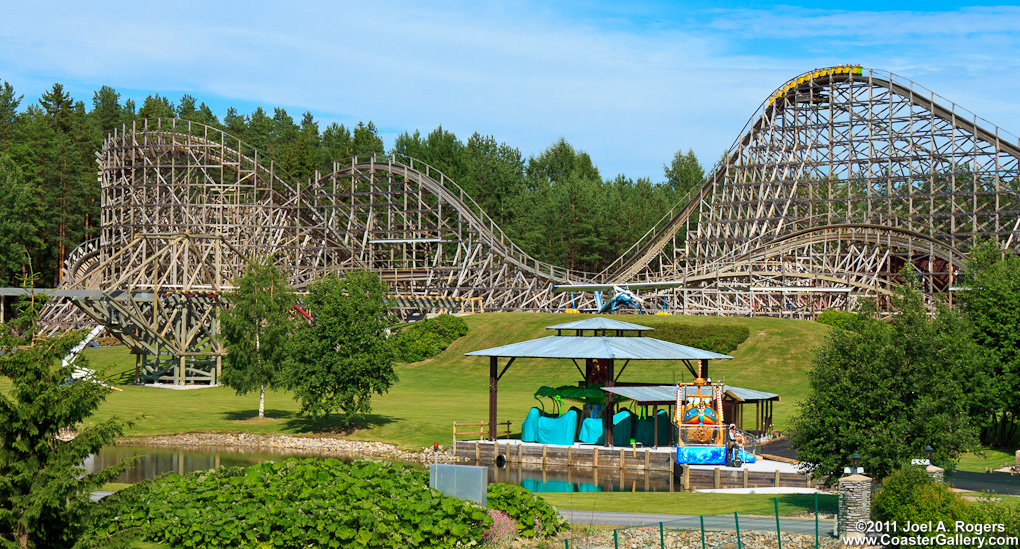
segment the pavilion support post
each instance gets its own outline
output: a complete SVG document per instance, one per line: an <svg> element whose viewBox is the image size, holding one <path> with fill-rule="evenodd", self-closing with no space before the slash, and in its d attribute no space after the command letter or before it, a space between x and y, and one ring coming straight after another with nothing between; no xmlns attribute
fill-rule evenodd
<svg viewBox="0 0 1020 549"><path fill-rule="evenodd" d="M497 407L498 371L498 357L492 356L490 359L490 372L489 395L489 441L496 441L497 417L496 413Z"/></svg>
<svg viewBox="0 0 1020 549"><path fill-rule="evenodd" d="M707 380L709 375L708 364L708 359L700 359L699 377Z"/></svg>
<svg viewBox="0 0 1020 549"><path fill-rule="evenodd" d="M604 419L605 443L608 448L614 446L613 433L613 417L615 414L615 405L613 393L606 392L606 398L605 415ZM615 373L614 370L614 359L608 359L606 365L607 378L605 381L605 386L610 387L614 386Z"/></svg>
<svg viewBox="0 0 1020 549"><path fill-rule="evenodd" d="M585 377L584 381L585 383L585 387L587 387L591 381L592 378L593 360L594 359L588 358L585 361Z"/></svg>

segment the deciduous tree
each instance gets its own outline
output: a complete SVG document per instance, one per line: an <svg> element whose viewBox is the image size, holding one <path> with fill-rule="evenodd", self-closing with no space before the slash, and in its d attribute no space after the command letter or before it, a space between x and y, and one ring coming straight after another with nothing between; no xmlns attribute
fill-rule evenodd
<svg viewBox="0 0 1020 549"><path fill-rule="evenodd" d="M385 330L392 320L388 313L385 295L388 289L375 273L364 271L351 271L341 277L331 274L311 285L305 302L314 319L311 325L301 325L293 341L293 364L289 377L291 388L300 405L301 413L313 417L328 417L335 412L342 412L341 426L350 425L369 412L372 394L384 394L397 379L394 369L395 354L386 338Z"/></svg>
<svg viewBox="0 0 1020 549"><path fill-rule="evenodd" d="M995 385L989 396L993 401L993 408L985 419L982 437L984 444L1009 445L1015 437L1020 416L1020 258L1011 253L1004 252L993 240L973 248L961 283L966 289L957 294L962 309L973 325L976 341L992 354L990 382Z"/></svg>
<svg viewBox="0 0 1020 549"><path fill-rule="evenodd" d="M867 318L857 324L859 331L835 328L814 359L809 377L811 392L801 404L793 423L793 444L801 461L816 465L815 476L834 478L850 463L850 456L857 451L866 470L881 478L914 458L923 457L926 444L934 447L936 460L945 463L956 459L959 454L978 447L977 428L971 417L980 415L985 404L986 361L982 349L973 341L967 323L947 308L939 304L933 316L929 316L917 287L907 284L898 289L893 300L894 315L888 323ZM904 279L912 282L913 276L905 272Z"/></svg>
<svg viewBox="0 0 1020 549"><path fill-rule="evenodd" d="M251 264L235 283L237 290L229 295L231 306L220 312L221 334L228 352L221 379L224 384L233 388L241 396L257 389L259 393L258 417L264 419L265 389L284 386L287 342L294 332L294 325L289 314L294 304L295 297L287 283L286 276L272 264L272 259L267 257Z"/></svg>

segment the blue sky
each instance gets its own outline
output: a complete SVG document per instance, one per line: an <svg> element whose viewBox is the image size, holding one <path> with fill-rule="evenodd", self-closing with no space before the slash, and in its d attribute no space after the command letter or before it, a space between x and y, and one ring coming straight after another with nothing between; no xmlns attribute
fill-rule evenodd
<svg viewBox="0 0 1020 549"><path fill-rule="evenodd" d="M473 131L492 136L534 156L561 137L590 154L606 179L618 174L662 180L662 166L679 150L693 149L707 167L731 144L762 101L789 78L813 68L851 63L901 74L1015 134L1020 134L1020 8L1014 6L925 4L923 9L891 2L855 2L852 11L843 3L821 1L777 6L761 2L434 2L199 2L21 2L5 6L0 33L0 79L11 83L27 105L57 81L91 108L92 93L105 83L140 104L146 95L157 92L176 102L185 92L210 105L219 117L232 105L244 115L258 106L286 108L295 119L310 110L321 125L373 120L389 147L398 133L417 129L425 133L441 125L465 140Z"/></svg>

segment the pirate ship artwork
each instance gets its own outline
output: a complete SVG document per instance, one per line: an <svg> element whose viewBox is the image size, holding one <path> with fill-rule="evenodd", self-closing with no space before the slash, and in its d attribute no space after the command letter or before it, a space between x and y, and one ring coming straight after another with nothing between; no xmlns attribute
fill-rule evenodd
<svg viewBox="0 0 1020 549"><path fill-rule="evenodd" d="M723 402L724 382L714 383L709 380L699 377L692 382L679 384L676 403L678 435L676 451L676 464L721 465L739 467L744 463L753 463L755 459L753 453L743 450L747 443L746 437L732 425L727 426L723 413Z"/></svg>

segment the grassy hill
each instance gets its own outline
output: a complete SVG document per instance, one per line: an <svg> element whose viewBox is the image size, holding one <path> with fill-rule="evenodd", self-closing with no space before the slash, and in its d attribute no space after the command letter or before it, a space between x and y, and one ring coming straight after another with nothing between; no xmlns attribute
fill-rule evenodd
<svg viewBox="0 0 1020 549"><path fill-rule="evenodd" d="M346 435L352 438L390 442L406 448L429 446L435 441L448 445L453 422L484 422L487 418L488 394L488 360L483 357L465 357L466 352L549 335L546 326L576 320L588 316L557 313L487 313L465 317L471 331L435 359L397 366L399 381L387 394L372 398L373 413L364 427ZM314 423L297 416L297 405L290 394L280 391L267 393L267 419L256 421L257 394L238 396L227 387L193 390L154 389L127 385L134 368L134 358L122 347L86 350L92 367L108 367L110 372L122 376L124 391L112 393L96 417L138 418L128 434L139 435L194 432L313 433L330 430L329 423ZM768 318L738 318L625 316L621 319L654 327L666 323L731 324L748 326L751 335L733 354L734 360L711 362L709 371L714 380L724 376L728 384L778 393L782 399L775 407L776 425L781 431L808 389L806 375L814 348L822 342L829 328L814 322ZM501 421L511 420L516 433L528 409L537 403L532 395L542 385L552 386L575 383L581 378L572 361L517 359L500 382L498 416ZM684 367L677 362L631 362L620 380L667 384L691 376Z"/></svg>

